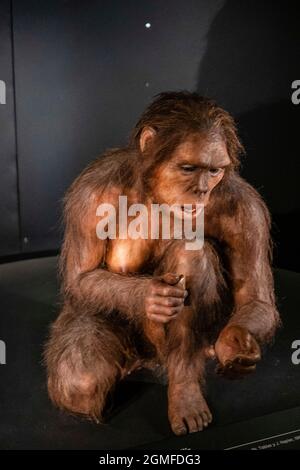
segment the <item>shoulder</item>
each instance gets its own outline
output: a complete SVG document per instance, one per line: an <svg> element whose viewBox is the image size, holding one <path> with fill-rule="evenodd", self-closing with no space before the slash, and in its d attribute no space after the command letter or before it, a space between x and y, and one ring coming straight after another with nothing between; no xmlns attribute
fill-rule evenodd
<svg viewBox="0 0 300 470"><path fill-rule="evenodd" d="M135 164L137 156L132 152L127 149L113 149L106 152L88 165L73 182L67 191L64 200L65 212L70 211L80 211L81 213L95 207L105 199L109 199L105 202L113 202L121 194L125 187L133 184L135 176L134 174Z"/></svg>
<svg viewBox="0 0 300 470"><path fill-rule="evenodd" d="M232 231L239 231L250 227L254 230L264 227L265 229L270 227L270 217L268 209L263 199L256 189L236 173L231 173L225 180L216 191L214 202L215 204L215 209L218 214L222 225L226 225L227 228L232 227Z"/></svg>
<svg viewBox="0 0 300 470"><path fill-rule="evenodd" d="M78 190L83 186L87 187L93 190L97 190L112 186L123 186L125 181L127 183L133 176L134 169L137 156L134 152L132 152L127 149L111 149L100 156L89 164L79 175L74 181L68 191L72 191L74 188Z"/></svg>

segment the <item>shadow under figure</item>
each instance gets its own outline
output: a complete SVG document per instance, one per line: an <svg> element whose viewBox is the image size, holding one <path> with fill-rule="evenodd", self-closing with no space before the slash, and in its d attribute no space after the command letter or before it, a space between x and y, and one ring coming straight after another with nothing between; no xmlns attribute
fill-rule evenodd
<svg viewBox="0 0 300 470"><path fill-rule="evenodd" d="M279 316L275 306L272 275L270 265L269 213L259 194L238 175L239 154L242 150L232 117L213 102L194 93L184 91L161 93L146 109L133 131L128 147L109 151L86 168L73 183L66 195L64 211L66 228L61 260L63 308L52 328L45 352L48 375L48 388L51 399L60 408L101 421L107 397L117 382L138 367L151 367L158 362L168 379L168 414L172 429L177 435L201 430L211 422L212 416L203 394L205 362L208 357L218 359L218 372L230 378L241 377L253 371L261 357L260 345L272 338L279 322ZM171 239L98 239L96 229L99 219L95 212L100 203L111 203L118 211L119 195L126 195L129 204L142 203L148 208L154 203L179 206L185 214L185 204L192 204L188 216L194 220L197 215L196 204L202 203L205 208L205 242L202 250L185 250L185 240Z"/></svg>

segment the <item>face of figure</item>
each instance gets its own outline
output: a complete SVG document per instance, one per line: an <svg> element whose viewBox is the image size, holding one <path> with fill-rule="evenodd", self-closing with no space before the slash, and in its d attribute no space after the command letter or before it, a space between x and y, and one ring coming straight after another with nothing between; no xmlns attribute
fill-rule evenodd
<svg viewBox="0 0 300 470"><path fill-rule="evenodd" d="M220 137L212 137L208 135L195 134L190 136L189 138L178 146L168 160L164 161L155 171L153 175L153 195L157 203L166 203L170 205L175 204L183 206L185 204L200 204L207 205L213 190L220 182L224 176L225 170L231 163L224 140ZM196 207L192 209L196 212Z"/></svg>

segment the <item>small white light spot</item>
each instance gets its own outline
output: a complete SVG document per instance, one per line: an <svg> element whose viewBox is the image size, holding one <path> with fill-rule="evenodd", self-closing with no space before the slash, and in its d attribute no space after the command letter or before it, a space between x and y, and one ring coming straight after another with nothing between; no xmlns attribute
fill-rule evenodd
<svg viewBox="0 0 300 470"><path fill-rule="evenodd" d="M150 85L150 83L149 82L145 82L145 87L149 87Z"/></svg>
<svg viewBox="0 0 300 470"><path fill-rule="evenodd" d="M24 237L23 240L26 245L29 241L28 237Z"/></svg>
<svg viewBox="0 0 300 470"><path fill-rule="evenodd" d="M147 29L151 28L151 23L147 22L145 25L145 26Z"/></svg>

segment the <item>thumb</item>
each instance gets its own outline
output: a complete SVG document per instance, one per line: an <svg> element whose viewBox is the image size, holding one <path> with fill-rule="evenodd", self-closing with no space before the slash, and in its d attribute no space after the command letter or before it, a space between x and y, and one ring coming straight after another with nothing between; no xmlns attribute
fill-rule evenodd
<svg viewBox="0 0 300 470"><path fill-rule="evenodd" d="M170 285L175 285L179 282L180 278L180 276L172 273L167 273L163 275L160 278L162 281Z"/></svg>

